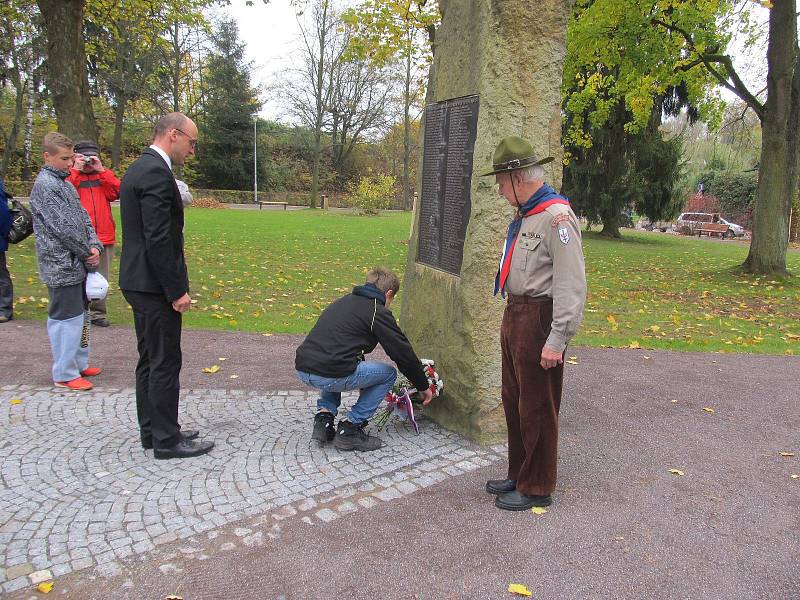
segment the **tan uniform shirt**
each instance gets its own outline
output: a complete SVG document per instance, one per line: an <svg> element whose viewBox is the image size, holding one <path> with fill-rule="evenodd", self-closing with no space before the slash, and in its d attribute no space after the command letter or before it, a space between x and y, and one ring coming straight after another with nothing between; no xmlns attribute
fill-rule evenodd
<svg viewBox="0 0 800 600"><path fill-rule="evenodd" d="M523 218L512 257L509 275L504 290L511 295L526 295L534 297L549 297L553 299L553 317L551 331L546 342L547 347L557 352L562 352L576 332L582 319L587 290L580 230L577 218L571 208L562 204L553 204L540 213Z"/></svg>

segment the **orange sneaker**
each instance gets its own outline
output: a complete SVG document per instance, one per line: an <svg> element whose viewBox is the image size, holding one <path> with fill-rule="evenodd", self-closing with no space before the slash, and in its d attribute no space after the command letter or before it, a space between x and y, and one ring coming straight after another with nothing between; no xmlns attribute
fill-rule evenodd
<svg viewBox="0 0 800 600"><path fill-rule="evenodd" d="M79 373L83 377L90 377L98 375L102 372L102 368L98 367L89 367Z"/></svg>
<svg viewBox="0 0 800 600"><path fill-rule="evenodd" d="M87 391L93 389L93 384L87 380L79 377L72 380L63 382L54 382L54 385L58 387L64 387L76 391Z"/></svg>

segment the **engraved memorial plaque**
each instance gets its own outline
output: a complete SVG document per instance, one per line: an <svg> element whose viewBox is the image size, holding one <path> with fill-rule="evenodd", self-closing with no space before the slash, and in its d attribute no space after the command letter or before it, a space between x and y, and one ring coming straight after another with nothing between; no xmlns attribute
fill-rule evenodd
<svg viewBox="0 0 800 600"><path fill-rule="evenodd" d="M424 146L422 177L422 191L420 203L418 262L459 276L463 257L463 249L471 208L470 194L474 146L476 140L479 97L474 95L427 105L425 113Z"/></svg>

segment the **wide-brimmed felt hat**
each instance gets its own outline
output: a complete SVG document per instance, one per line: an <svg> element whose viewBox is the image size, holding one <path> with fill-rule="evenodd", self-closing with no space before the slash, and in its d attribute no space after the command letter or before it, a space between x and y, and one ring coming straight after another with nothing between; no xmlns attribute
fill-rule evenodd
<svg viewBox="0 0 800 600"><path fill-rule="evenodd" d="M99 148L98 144L92 141L86 140L84 141L80 141L74 144L73 148L73 152L81 154L85 156L99 156Z"/></svg>
<svg viewBox="0 0 800 600"><path fill-rule="evenodd" d="M553 161L555 157L549 157L538 159L535 157L533 147L525 140L517 136L507 136L500 141L495 150L493 158L493 170L482 174L481 176L486 176L515 171L527 168L533 166L546 164Z"/></svg>

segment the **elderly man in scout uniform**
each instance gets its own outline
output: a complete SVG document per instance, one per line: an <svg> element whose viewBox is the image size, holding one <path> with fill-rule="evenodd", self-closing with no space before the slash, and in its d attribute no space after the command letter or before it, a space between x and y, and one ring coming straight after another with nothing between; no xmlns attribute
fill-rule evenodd
<svg viewBox="0 0 800 600"><path fill-rule="evenodd" d="M508 428L509 462L507 479L487 481L486 490L496 495L495 506L507 510L526 510L536 506L548 506L556 483L558 422L563 376L563 357L567 344L576 332L581 321L586 295L586 282L579 224L568 200L544 182L543 164L553 161L552 157L537 160L531 145L519 137L511 136L503 139L494 151L493 170L483 175L495 175L500 193L517 211L510 225L495 282L494 295L499 291L507 300L501 328L502 372L502 399Z"/></svg>

